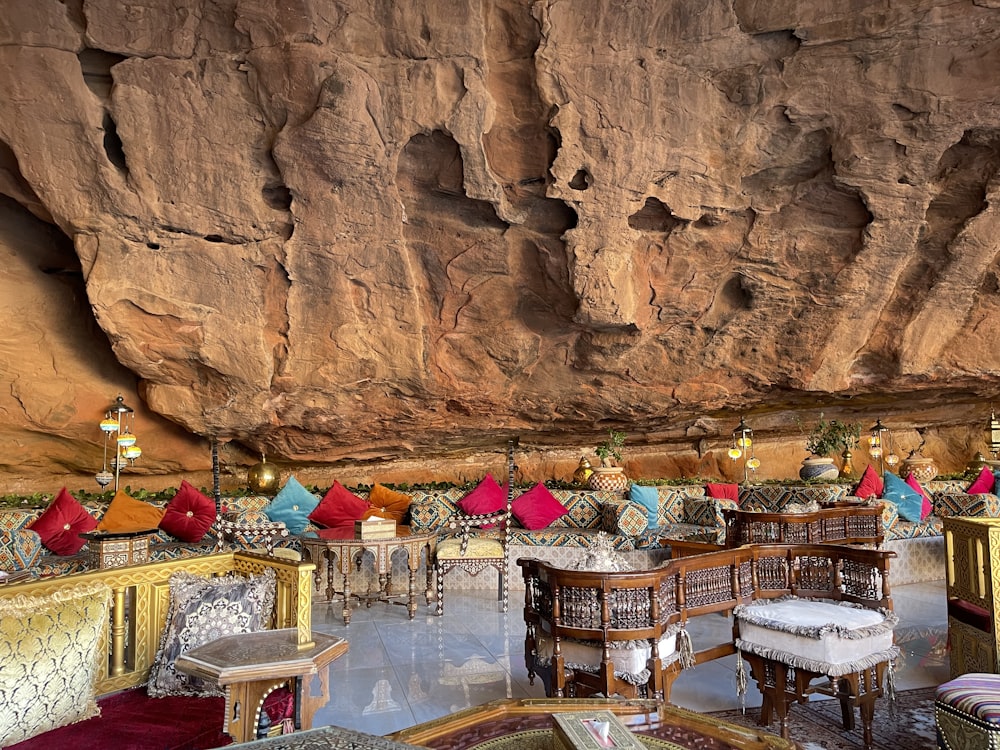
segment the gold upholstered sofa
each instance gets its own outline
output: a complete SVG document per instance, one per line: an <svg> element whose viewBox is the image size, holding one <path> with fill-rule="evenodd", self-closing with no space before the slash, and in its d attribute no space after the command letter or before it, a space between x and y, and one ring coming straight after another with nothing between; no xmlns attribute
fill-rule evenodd
<svg viewBox="0 0 1000 750"><path fill-rule="evenodd" d="M269 607L261 607L263 628L291 628L299 645L312 640L311 615L314 564L240 551L227 551L195 557L49 577L0 586L0 697L5 709L0 719L0 745L4 747L95 715L97 696L147 684L171 613L172 582L182 575L210 584L267 578Z"/></svg>

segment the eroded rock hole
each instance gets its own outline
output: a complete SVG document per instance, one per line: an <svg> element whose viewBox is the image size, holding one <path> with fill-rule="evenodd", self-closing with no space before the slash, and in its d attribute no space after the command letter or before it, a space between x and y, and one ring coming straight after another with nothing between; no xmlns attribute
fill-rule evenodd
<svg viewBox="0 0 1000 750"><path fill-rule="evenodd" d="M105 153L108 159L116 168L125 173L129 172L125 153L122 141L117 132L116 124L110 114L105 111L102 124L104 132L103 145Z"/></svg>
<svg viewBox="0 0 1000 750"><path fill-rule="evenodd" d="M628 223L630 227L638 231L668 233L684 222L673 215L669 207L654 197L648 197L640 210L629 216Z"/></svg>
<svg viewBox="0 0 1000 750"><path fill-rule="evenodd" d="M591 175L585 170L582 169L577 171L573 178L570 180L569 185L572 189L581 191L586 190L590 187L591 181Z"/></svg>

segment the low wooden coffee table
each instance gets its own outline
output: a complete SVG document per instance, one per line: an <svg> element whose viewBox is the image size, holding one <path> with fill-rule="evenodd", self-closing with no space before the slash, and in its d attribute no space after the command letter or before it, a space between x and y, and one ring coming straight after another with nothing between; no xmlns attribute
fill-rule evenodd
<svg viewBox="0 0 1000 750"><path fill-rule="evenodd" d="M175 663L178 671L213 681L226 689L226 712L223 729L238 743L255 739L263 703L267 695L281 685L291 682L291 691L295 697L295 729L310 729L316 711L329 701L329 664L349 650L345 639L318 632L313 632L314 645L304 648L297 646L297 629L289 628L223 637L179 655ZM312 695L310 677L317 674L320 680L321 690L319 695Z"/></svg>

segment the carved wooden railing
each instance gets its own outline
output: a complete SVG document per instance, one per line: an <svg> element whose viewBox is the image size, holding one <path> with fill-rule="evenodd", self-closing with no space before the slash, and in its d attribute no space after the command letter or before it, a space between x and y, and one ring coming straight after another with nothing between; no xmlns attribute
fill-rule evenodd
<svg viewBox="0 0 1000 750"><path fill-rule="evenodd" d="M818 543L859 544L882 545L884 538L884 529L882 521L882 508L880 504L873 506L848 505L800 513L782 513L758 512L735 509L723 509L726 528L726 547L734 547L746 544L795 544Z"/></svg>
<svg viewBox="0 0 1000 750"><path fill-rule="evenodd" d="M277 590L272 628L296 628L298 645L305 647L312 642L311 616L313 563L290 560L243 552L223 552L210 555L46 578L0 587L0 597L8 598L18 594L43 595L70 589L81 583L100 581L112 588L111 614L102 639L108 658L102 661L98 673L96 692L101 695L146 684L167 618L169 601L169 579L174 572L183 571L205 576L219 576L231 573L259 575L269 568L275 570Z"/></svg>

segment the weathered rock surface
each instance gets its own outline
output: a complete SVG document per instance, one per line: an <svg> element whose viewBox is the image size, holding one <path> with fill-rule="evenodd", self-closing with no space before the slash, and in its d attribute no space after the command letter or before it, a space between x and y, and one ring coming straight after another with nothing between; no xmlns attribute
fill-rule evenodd
<svg viewBox="0 0 1000 750"><path fill-rule="evenodd" d="M1000 161L1000 2L923 0L907 3L732 1L493 0L487 3L296 0L280 7L263 0L157 0L124 6L111 0L8 0L0 21L0 278L6 331L0 375L0 426L8 491L87 479L103 460L98 421L118 391L137 407L145 485L207 474L211 435L223 441L223 468L234 475L260 451L307 474L385 481L478 475L511 433L523 436L527 476L565 476L608 425L627 430L633 474L730 474L725 443L741 412L754 423L764 476L789 476L804 455L800 425L819 415L896 425L903 449L919 443L952 472L985 446L982 428L1000 384L996 194Z"/></svg>

